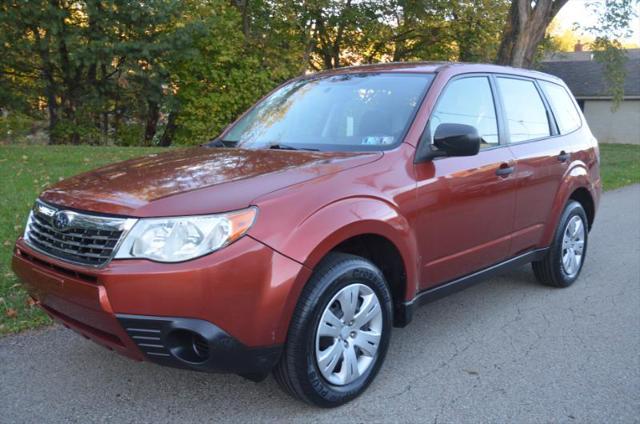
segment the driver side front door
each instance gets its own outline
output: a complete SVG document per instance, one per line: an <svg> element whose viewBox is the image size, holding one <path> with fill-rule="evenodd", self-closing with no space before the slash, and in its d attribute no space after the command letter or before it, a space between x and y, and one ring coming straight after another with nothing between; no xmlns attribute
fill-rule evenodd
<svg viewBox="0 0 640 424"><path fill-rule="evenodd" d="M430 143L438 125L444 123L457 123L475 126L482 139L480 152L476 156L464 157L443 157L415 165L417 180L417 199L419 211L417 234L421 266L420 289L424 290L447 282L502 261L508 256L514 219L516 186L512 175L515 169L515 160L508 146L500 143L498 116L491 77L486 75L474 75L455 78L449 82L440 95L429 121Z"/></svg>

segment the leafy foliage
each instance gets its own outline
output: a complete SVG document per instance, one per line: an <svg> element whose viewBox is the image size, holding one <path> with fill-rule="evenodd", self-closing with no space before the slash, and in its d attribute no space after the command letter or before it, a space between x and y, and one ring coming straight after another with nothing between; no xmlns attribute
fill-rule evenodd
<svg viewBox="0 0 640 424"><path fill-rule="evenodd" d="M634 6L640 4L640 0L607 0L603 3L593 2L589 5L598 18L596 25L584 28L588 32L595 35L595 39L591 44L594 54L594 59L603 65L605 72L605 76L609 90L613 97L613 110L617 109L624 96L624 83L626 75L625 65L627 58L622 46L618 39L631 35L630 22L635 15Z"/></svg>
<svg viewBox="0 0 640 424"><path fill-rule="evenodd" d="M605 70L604 75L607 82L608 89L613 98L612 108L613 112L617 109L624 96L624 83L626 76L625 64L627 59L626 54L617 40L611 40L605 37L598 37L592 44L594 51L594 59L602 64Z"/></svg>
<svg viewBox="0 0 640 424"><path fill-rule="evenodd" d="M501 63L529 66L541 43L550 18L568 0L333 0L7 0L0 2L0 128L0 140L35 142L46 127L49 143L143 145L199 144L212 138L256 100L287 79L300 74L354 64L414 60L490 62L498 58ZM604 35L611 29L629 27L619 12L634 0L606 0L625 7L611 7L599 25ZM519 17L513 10L525 10L529 22L524 33L514 26ZM609 53L615 44L602 35L598 48ZM6 129L30 120L36 124L18 131ZM607 66L618 70L618 61L606 56ZM611 71L612 83L622 76Z"/></svg>
<svg viewBox="0 0 640 424"><path fill-rule="evenodd" d="M142 145L182 143L191 144L200 143L215 136L253 102L283 81L308 70L320 70L364 62L425 59L454 60L489 60L498 41L496 28L506 10L507 0L446 1L442 0L284 0L276 2L261 0L237 0L233 2L218 0L153 0L142 2L122 0L38 0L27 2L12 0L0 4L0 40L7 54L0 59L0 109L36 119L48 119L50 143L76 143ZM474 12L478 8L487 11L479 15Z"/></svg>

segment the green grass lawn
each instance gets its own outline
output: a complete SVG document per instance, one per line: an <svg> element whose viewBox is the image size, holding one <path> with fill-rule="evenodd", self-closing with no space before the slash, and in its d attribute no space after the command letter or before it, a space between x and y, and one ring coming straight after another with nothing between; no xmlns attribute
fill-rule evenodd
<svg viewBox="0 0 640 424"><path fill-rule="evenodd" d="M601 158L601 175L603 182L604 190L611 190L622 187L626 185L640 183L640 145L610 144L600 144Z"/></svg>
<svg viewBox="0 0 640 424"><path fill-rule="evenodd" d="M154 151L149 148L119 148L115 147L59 146L54 147L40 146L23 147L9 146L0 146L0 225L0 335L17 332L49 323L49 319L35 307L30 304L27 296L10 269L10 259L15 239L23 232L26 216L36 197L45 188L63 178L109 163L130 158ZM602 173L605 190L615 189L633 183L640 183L640 146L622 145L601 145Z"/></svg>
<svg viewBox="0 0 640 424"><path fill-rule="evenodd" d="M27 214L39 193L48 186L62 179L99 166L152 152L151 148L132 148L77 146L30 146L26 147L16 146L0 146L0 325L0 335L15 332L49 323L48 317L37 308L30 304L27 297L10 268L10 260L15 239L23 232Z"/></svg>

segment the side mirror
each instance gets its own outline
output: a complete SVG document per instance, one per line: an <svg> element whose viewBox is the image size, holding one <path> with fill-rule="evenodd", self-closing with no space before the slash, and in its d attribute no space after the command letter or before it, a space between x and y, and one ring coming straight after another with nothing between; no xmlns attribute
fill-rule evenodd
<svg viewBox="0 0 640 424"><path fill-rule="evenodd" d="M419 158L416 156L416 162L421 162L429 160L435 157L450 156L472 156L478 154L480 147L481 139L476 128L470 125L450 123L444 123L437 126L434 136L434 146L438 149L433 149L430 145L426 144L423 148ZM423 140L421 145L429 142L427 140Z"/></svg>
<svg viewBox="0 0 640 424"><path fill-rule="evenodd" d="M434 145L440 150L445 152L447 156L472 156L478 154L480 147L480 137L476 128L470 125L446 123L438 126L434 135Z"/></svg>

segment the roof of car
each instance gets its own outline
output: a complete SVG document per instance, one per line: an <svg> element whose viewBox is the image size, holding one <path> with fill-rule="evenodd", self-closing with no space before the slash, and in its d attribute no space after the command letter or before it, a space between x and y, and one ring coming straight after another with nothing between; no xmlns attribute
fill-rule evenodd
<svg viewBox="0 0 640 424"><path fill-rule="evenodd" d="M533 70L491 64L475 63L453 62L441 62L421 61L419 62L396 62L372 64L344 67L320 72L319 74L341 74L363 72L396 72L419 73L431 73L440 72L446 69L452 69L460 73L484 72L489 73L499 73L532 77L553 80L560 80L556 76Z"/></svg>

